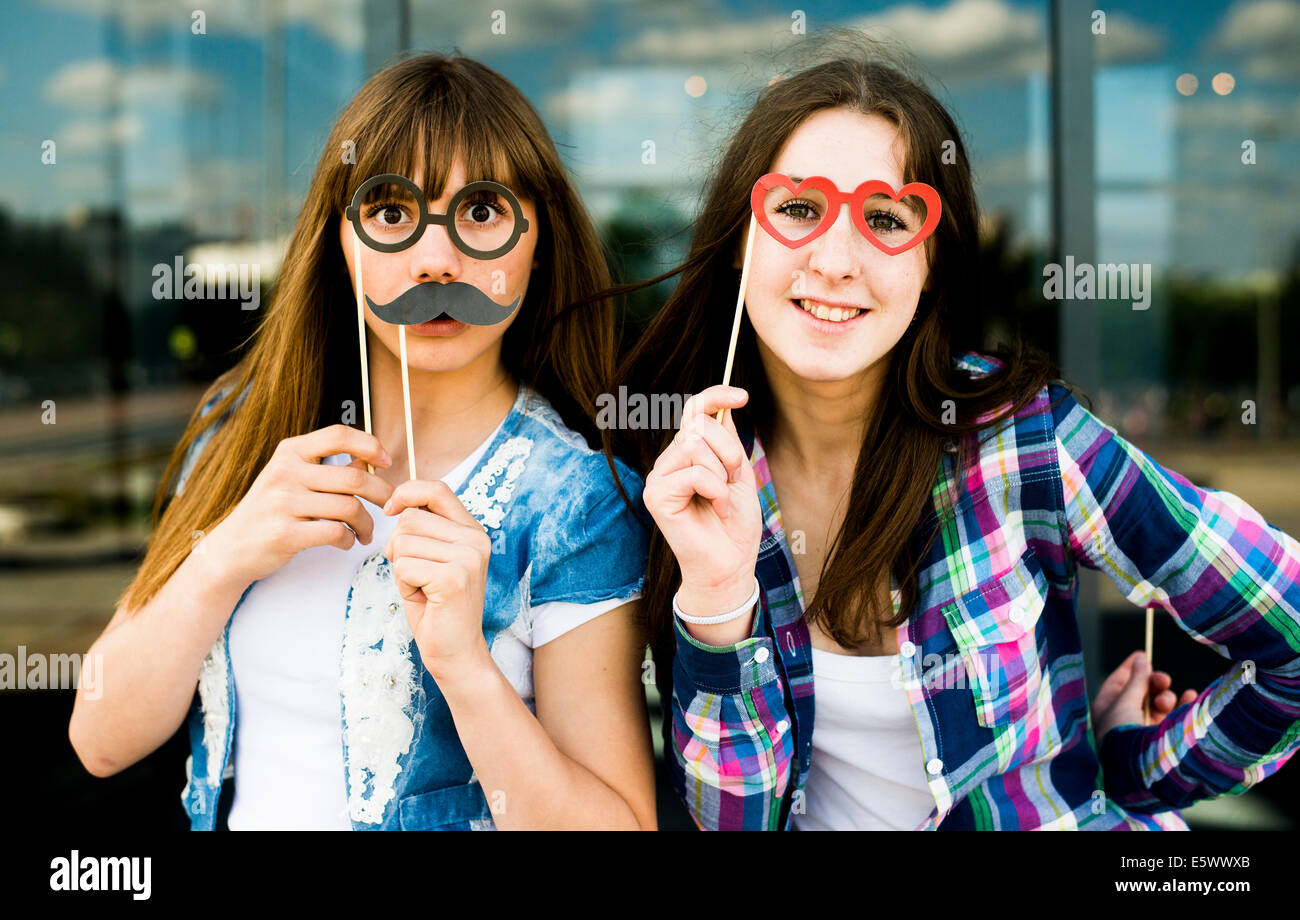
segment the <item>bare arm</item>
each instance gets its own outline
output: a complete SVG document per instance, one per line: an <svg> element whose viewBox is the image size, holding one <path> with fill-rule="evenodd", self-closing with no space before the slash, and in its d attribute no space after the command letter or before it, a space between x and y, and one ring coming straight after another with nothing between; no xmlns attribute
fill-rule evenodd
<svg viewBox="0 0 1300 920"><path fill-rule="evenodd" d="M217 555L200 550L192 553L149 603L132 616L120 607L87 654L98 657L100 680L93 699L79 686L69 727L69 739L85 768L95 776L110 776L142 759L170 738L183 722L194 694L202 661L223 631L247 584L224 573Z"/></svg>
<svg viewBox="0 0 1300 920"><path fill-rule="evenodd" d="M501 829L656 829L653 753L640 668L645 649L635 626L635 601L604 614L539 647L533 656L537 717L533 716L492 660L480 661L455 679L440 680L462 743Z"/></svg>

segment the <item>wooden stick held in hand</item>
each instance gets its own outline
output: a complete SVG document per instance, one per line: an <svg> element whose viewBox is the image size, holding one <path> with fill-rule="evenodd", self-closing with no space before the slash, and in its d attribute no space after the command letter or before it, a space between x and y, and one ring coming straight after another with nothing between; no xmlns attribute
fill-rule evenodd
<svg viewBox="0 0 1300 920"><path fill-rule="evenodd" d="M367 329L364 317L364 304L362 274L361 243L354 230L354 271L356 280L357 316L359 340L361 377L363 396L364 428L367 434L372 434L371 410L368 379L368 358ZM367 463L367 470L373 474L373 464Z"/></svg>
<svg viewBox="0 0 1300 920"><path fill-rule="evenodd" d="M409 378L405 329L406 325L399 325L400 359L402 376L406 434L408 459L408 479L417 479L413 436L413 431L409 390Z"/></svg>
<svg viewBox="0 0 1300 920"><path fill-rule="evenodd" d="M740 281L723 381L723 385L729 385L733 368L735 351L742 317L749 274L757 221L751 212ZM717 421L723 423L727 411L726 406L718 412Z"/></svg>
<svg viewBox="0 0 1300 920"><path fill-rule="evenodd" d="M1146 611L1145 636L1145 654L1152 673L1154 673L1153 652L1154 609L1149 607ZM1150 688L1149 683L1143 698L1143 712L1144 722L1149 721L1151 709Z"/></svg>

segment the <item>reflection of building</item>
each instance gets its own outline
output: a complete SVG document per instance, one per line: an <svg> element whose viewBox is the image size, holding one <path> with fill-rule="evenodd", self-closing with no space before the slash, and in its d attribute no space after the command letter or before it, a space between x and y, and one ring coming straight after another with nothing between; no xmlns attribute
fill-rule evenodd
<svg viewBox="0 0 1300 920"><path fill-rule="evenodd" d="M1236 1L1206 6L1154 0L1132 14L1111 11L1104 36L1092 32L1092 4L1027 0L827 0L801 35L789 14L753 0L711 4L553 0L515 4L499 22L477 7L420 0L370 0L361 3L221 5L209 9L203 35L177 28L194 10L179 3L109 3L107 15L56 4L22 4L6 12L10 35L0 87L9 157L0 184L0 257L10 284L0 309L0 413L22 425L32 400L77 397L58 462L35 470L31 445L9 465L0 500L0 531L17 527L5 504L40 506L42 526L70 542L49 553L71 557L83 543L130 557L141 535L100 534L113 484L155 476L197 395L175 387L187 374L206 383L224 368L248 330L237 304L153 300L153 266L206 259L199 247L274 247L288 233L332 121L363 80L403 49L460 50L491 65L519 85L542 114L589 205L633 277L655 275L679 258L703 178L751 93L771 76L770 60L799 67L802 50L824 24L886 30L919 59L967 139L988 227L1005 227L999 296L1064 320L1040 341L1093 391L1099 416L1161 457L1187 458L1189 475L1262 489L1257 507L1291 521L1295 451L1284 443L1233 458L1214 453L1233 437L1286 433L1280 404L1291 393L1291 432L1300 431L1300 363L1281 343L1297 340L1297 179L1287 168L1299 160L1300 7ZM1042 264L1059 256L1095 263L1151 263L1157 287L1149 310L1088 301L1063 309L1041 301ZM128 331L124 420L110 433L103 318L105 293L120 289ZM113 435L133 468L124 478L89 474ZM1206 446L1167 456L1162 438L1200 432ZM199 354L185 361L171 345L179 324L191 333ZM1262 422L1248 433L1238 421L1243 398L1258 402ZM92 621L104 613L88 598L65 615ZM1215 94L1212 77L1224 71L1237 77L1231 94ZM1193 95L1179 95L1174 82L1187 71L1200 77ZM1096 595L1083 596L1084 630L1095 627ZM31 154L57 139L57 166ZM21 592L43 605L53 579ZM265 258L227 248L213 262ZM1241 163L1244 140L1255 141L1255 165Z"/></svg>

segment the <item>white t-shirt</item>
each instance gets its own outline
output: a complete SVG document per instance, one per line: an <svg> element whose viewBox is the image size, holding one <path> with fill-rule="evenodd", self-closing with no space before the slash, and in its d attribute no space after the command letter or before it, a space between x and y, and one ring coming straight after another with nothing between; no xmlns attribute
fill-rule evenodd
<svg viewBox="0 0 1300 920"><path fill-rule="evenodd" d="M252 587L234 613L229 630L229 649L236 693L236 720L230 774L237 776L228 825L233 830L258 829L350 830L343 759L343 738L338 684L346 602L351 582L364 559L384 546L397 521L364 498L360 500L375 522L372 542L343 551L329 545L301 551L284 566ZM519 693L532 708L532 650L607 611L635 599L640 595L590 604L547 603L531 608L531 634L521 635L514 629L497 635L492 648L493 658ZM463 484L498 431L492 432L473 453L441 479L455 491ZM323 463L344 466L353 460L348 454L325 457Z"/></svg>
<svg viewBox="0 0 1300 920"><path fill-rule="evenodd" d="M910 703L901 683L900 656L849 656L813 649L815 715L810 768L805 787L805 813L793 815L798 830L914 830L927 819L935 805L923 766L924 756Z"/></svg>

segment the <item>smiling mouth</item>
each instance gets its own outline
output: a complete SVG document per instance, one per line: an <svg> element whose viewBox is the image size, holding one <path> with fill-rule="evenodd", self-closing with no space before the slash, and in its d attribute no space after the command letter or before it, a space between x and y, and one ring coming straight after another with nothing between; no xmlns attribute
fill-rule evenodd
<svg viewBox="0 0 1300 920"><path fill-rule="evenodd" d="M855 318L869 311L865 309L845 306L831 306L816 300L804 298L791 300L793 304L819 319L835 322L844 322Z"/></svg>

